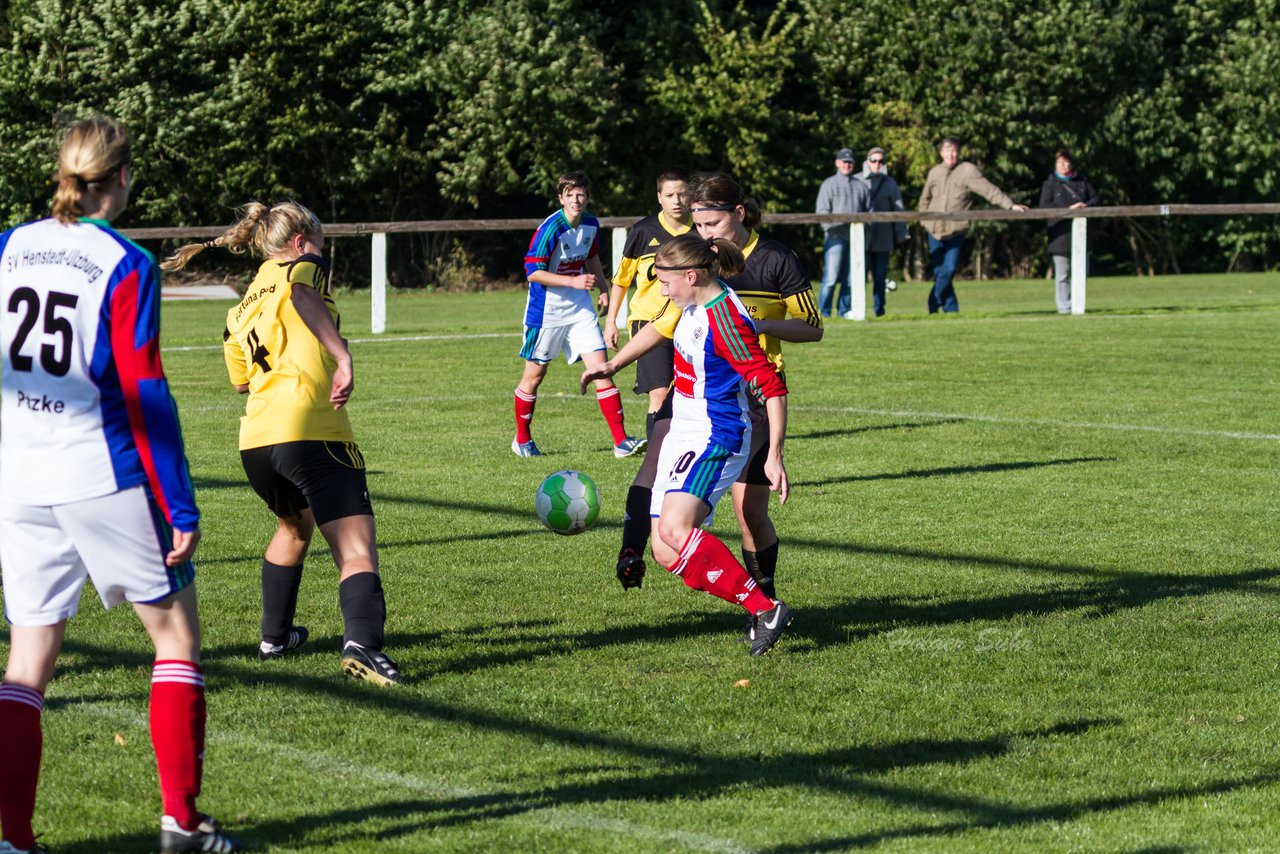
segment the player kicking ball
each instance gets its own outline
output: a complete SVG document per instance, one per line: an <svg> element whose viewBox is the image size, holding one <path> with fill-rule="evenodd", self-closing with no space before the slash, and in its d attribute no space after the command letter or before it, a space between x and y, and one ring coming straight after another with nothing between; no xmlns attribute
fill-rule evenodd
<svg viewBox="0 0 1280 854"><path fill-rule="evenodd" d="M746 260L740 250L726 239L707 241L689 234L668 241L658 252L653 266L665 292L682 313L674 335L674 377L671 425L660 452L649 516L656 519L651 548L655 559L691 587L744 607L757 621L750 654L757 657L770 651L792 621L792 611L785 603L767 597L724 543L701 527L711 522L716 502L732 485L746 466L752 431L747 394L762 400L769 415L765 475L782 503L788 499L789 483L783 462L787 389L781 376L762 350L747 308L719 276L738 273ZM643 329L612 359L582 373L582 392L591 381L610 376L662 342L663 334L652 324Z"/></svg>
<svg viewBox="0 0 1280 854"><path fill-rule="evenodd" d="M542 456L532 437L531 426L539 387L546 375L549 363L562 353L570 365L581 359L590 369L604 363L606 349L595 306L588 292L598 288L600 308L608 308L607 281L599 260L599 222L587 209L591 182L583 171L570 171L558 178L557 197L562 209L548 217L534 233L524 262L529 286L524 323L524 343L519 354L526 364L514 396L516 435L510 448L519 457ZM596 400L611 432L615 457L624 458L642 451L647 440L626 436L621 398L617 387L605 377L596 382Z"/></svg>

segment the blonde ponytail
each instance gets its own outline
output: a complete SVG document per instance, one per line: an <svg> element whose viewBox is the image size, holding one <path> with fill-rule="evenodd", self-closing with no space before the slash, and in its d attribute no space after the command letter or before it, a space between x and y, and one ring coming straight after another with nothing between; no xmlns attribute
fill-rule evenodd
<svg viewBox="0 0 1280 854"><path fill-rule="evenodd" d="M294 201L285 201L269 208L260 202L250 202L241 209L235 223L221 235L209 241L182 246L159 266L166 271L181 270L198 254L207 248L220 247L238 255L248 253L263 259L278 254L288 247L293 237L300 234L309 237L321 234L322 227L318 217L303 205Z"/></svg>

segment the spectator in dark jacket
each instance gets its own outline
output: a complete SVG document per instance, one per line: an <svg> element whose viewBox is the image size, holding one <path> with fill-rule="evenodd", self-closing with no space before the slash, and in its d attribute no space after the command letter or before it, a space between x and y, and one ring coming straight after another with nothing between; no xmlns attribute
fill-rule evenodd
<svg viewBox="0 0 1280 854"><path fill-rule="evenodd" d="M1099 205L1101 196L1084 175L1076 171L1074 162L1068 150L1059 148L1055 154L1055 170L1043 183L1039 207L1075 209ZM1071 311L1071 289L1072 218L1048 220L1048 252L1052 256L1055 270L1057 312L1068 315Z"/></svg>
<svg viewBox="0 0 1280 854"><path fill-rule="evenodd" d="M885 308L886 276L890 255L894 247L907 239L907 222L884 222L868 224L866 234L867 266L872 275L874 316L883 316ZM868 209L873 212L898 212L904 210L903 197L895 179L888 175L884 149L876 145L868 151L863 171L856 175L868 185Z"/></svg>

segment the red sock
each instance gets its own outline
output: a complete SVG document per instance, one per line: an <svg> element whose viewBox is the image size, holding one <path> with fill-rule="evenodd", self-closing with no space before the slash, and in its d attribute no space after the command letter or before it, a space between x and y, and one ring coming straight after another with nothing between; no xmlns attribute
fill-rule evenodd
<svg viewBox="0 0 1280 854"><path fill-rule="evenodd" d="M152 741L156 756L164 813L172 817L185 829L194 830L199 820L194 801L200 792L205 744L206 707L202 669L192 662L177 660L156 660L153 670L150 711L150 725Z"/></svg>
<svg viewBox="0 0 1280 854"><path fill-rule="evenodd" d="M0 684L0 827L2 838L19 850L34 849L35 840L31 824L34 808L42 748L41 712L44 700L40 692L28 687L6 682Z"/></svg>
<svg viewBox="0 0 1280 854"><path fill-rule="evenodd" d="M598 390L596 395L599 407L607 422L611 431L615 445L619 444L628 438L625 429L623 411L620 395L616 386L611 385L605 389Z"/></svg>
<svg viewBox="0 0 1280 854"><path fill-rule="evenodd" d="M774 602L762 593L746 570L723 543L713 535L696 527L690 534L680 552L678 559L668 570L682 577L685 584L694 589L703 590L728 602L740 605L754 615L774 608Z"/></svg>
<svg viewBox="0 0 1280 854"><path fill-rule="evenodd" d="M514 407L516 422L516 441L522 444L532 441L531 430L531 422L537 398L536 394L529 395L517 388L514 394Z"/></svg>

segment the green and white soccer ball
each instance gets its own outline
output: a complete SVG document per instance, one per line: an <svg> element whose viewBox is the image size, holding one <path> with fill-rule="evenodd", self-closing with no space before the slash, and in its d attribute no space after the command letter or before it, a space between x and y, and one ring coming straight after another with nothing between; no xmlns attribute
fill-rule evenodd
<svg viewBox="0 0 1280 854"><path fill-rule="evenodd" d="M562 469L547 477L538 488L536 495L536 511L540 520L549 530L562 535L575 535L588 529L596 522L600 511L599 493L595 482L588 476L580 472Z"/></svg>

